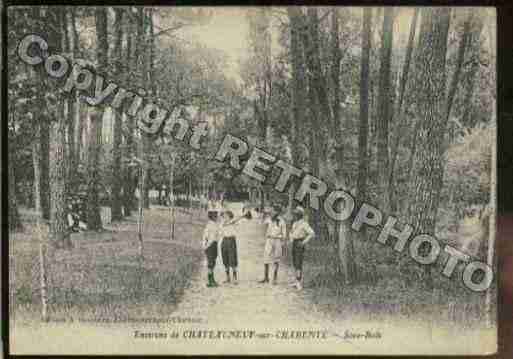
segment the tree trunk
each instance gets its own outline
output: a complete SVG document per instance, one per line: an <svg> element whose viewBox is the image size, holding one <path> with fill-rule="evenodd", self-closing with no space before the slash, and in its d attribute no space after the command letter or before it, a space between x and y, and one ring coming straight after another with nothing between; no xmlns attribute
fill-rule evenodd
<svg viewBox="0 0 513 359"><path fill-rule="evenodd" d="M303 53L301 47L301 16L300 9L296 7L288 7L287 10L290 22L290 53L292 68L292 87L291 110L293 129L293 137L291 140L292 150L291 148L292 157L292 161L295 166L299 166L299 151L300 139L302 135L302 128L304 121L304 115L305 111L304 104L305 103L304 94L305 85ZM289 201L288 205L291 210L293 206L294 183L289 190Z"/></svg>
<svg viewBox="0 0 513 359"><path fill-rule="evenodd" d="M391 60L393 40L393 26L394 8L390 7L385 7L384 12L380 58L379 88L378 97L377 132L378 151L377 155L378 167L378 188L379 204L384 212L389 212L388 179L389 163L388 144L390 111L391 86L390 80L391 76Z"/></svg>
<svg viewBox="0 0 513 359"><path fill-rule="evenodd" d="M308 16L301 16L303 29L302 36L305 62L308 69L307 76L308 101L309 105L309 129L310 135L308 140L311 151L309 154L309 160L310 170L313 176L319 177L320 169L321 145L322 141L321 128L322 128L319 99L317 94L315 66L316 46L312 41L313 37L312 34L317 28L313 23L316 19L317 13L308 8ZM309 212L309 216L312 220L313 228L317 235L321 235L321 220L320 211L316 211L312 209Z"/></svg>
<svg viewBox="0 0 513 359"><path fill-rule="evenodd" d="M66 214L66 184L67 174L66 137L67 123L66 112L67 102L65 98L60 104L57 117L54 121L51 121L50 126L49 159L49 165L50 169L49 173L50 191L50 237L54 247L58 248L71 249L71 243L67 229ZM57 28L62 29L64 22L64 9L56 9L58 24ZM62 50L66 44L65 37L62 32L57 34L58 41L58 45Z"/></svg>
<svg viewBox="0 0 513 359"><path fill-rule="evenodd" d="M472 32L469 46L471 51L471 67L469 71L465 85L464 112L462 116L462 124L466 127L473 128L476 124L473 119L474 107L474 98L475 84L479 69L479 56L481 44L480 39L484 23L482 17L478 14L474 15L475 21L475 30Z"/></svg>
<svg viewBox="0 0 513 359"><path fill-rule="evenodd" d="M42 218L46 220L50 220L50 205L51 201L50 196L50 176L49 178L50 159L49 155L50 149L50 127L48 123L49 119L45 117L44 121L40 122L40 134L41 157L40 188L41 202Z"/></svg>
<svg viewBox="0 0 513 359"><path fill-rule="evenodd" d="M41 122L46 120L43 115L35 125L35 129L34 140L32 144L32 154L34 173L34 181L33 185L34 195L34 203L35 211L39 214L44 218L49 219L49 209L43 207L44 197L45 197L42 191L41 184L43 180L42 175L43 168L42 164L43 160L43 155L41 151ZM47 213L44 213L46 209Z"/></svg>
<svg viewBox="0 0 513 359"><path fill-rule="evenodd" d="M338 252L339 266L345 284L350 284L356 282L356 267L353 242L353 233L350 227L350 222L346 221L336 221L336 232ZM337 188L344 189L346 185L345 181L339 179L337 182Z"/></svg>
<svg viewBox="0 0 513 359"><path fill-rule="evenodd" d="M37 228L39 243L39 254L40 276L40 284L41 306L41 319L45 322L49 320L48 313L48 291L47 280L48 274L46 257L47 259L48 247L44 241L40 224L39 214L37 214Z"/></svg>
<svg viewBox="0 0 513 359"><path fill-rule="evenodd" d="M8 193L9 209L8 221L9 227L9 231L21 231L23 228L18 208L17 199L16 182L14 170L14 161L10 161L8 168L9 177L8 179L9 195Z"/></svg>
<svg viewBox="0 0 513 359"><path fill-rule="evenodd" d="M319 35L319 24L318 11L316 7L309 7L307 11L308 15L309 41L309 45L311 52L311 56L307 62L307 63L312 74L312 83L317 104L319 107L318 114L323 116L317 119L318 130L319 134L325 138L329 138L329 130L330 128L336 131L336 123L332 120L331 108L328 100L327 87L325 79L322 72L320 56ZM328 149L328 141L320 141L320 154L322 154L322 158L326 158Z"/></svg>
<svg viewBox="0 0 513 359"><path fill-rule="evenodd" d="M76 179L78 175L78 171L79 155L76 151L80 146L76 144L77 138L77 133L79 106L79 100L77 96L73 96L71 100L71 104L70 111L68 118L69 123L67 128L68 132L69 144L68 143L69 153L70 175L70 190L75 193L76 187Z"/></svg>
<svg viewBox="0 0 513 359"><path fill-rule="evenodd" d="M469 42L471 38L471 33L472 13L476 10L472 9L473 10L467 10L469 13L464 23L463 29L457 55L457 60L454 71L449 88L448 92L448 96L446 106L446 122L450 121L449 120L451 111L453 103L458 87L459 80L465 55ZM448 136L448 140L450 141L452 136Z"/></svg>
<svg viewBox="0 0 513 359"><path fill-rule="evenodd" d="M168 191L169 191L169 195L170 217L170 240L174 240L175 218L175 203L174 198L175 200L174 191L174 181L175 159L175 155L173 154L172 153L171 158L170 171Z"/></svg>
<svg viewBox="0 0 513 359"><path fill-rule="evenodd" d="M76 93L75 112L75 135L74 143L75 147L74 151L75 159L75 163L77 167L76 174L80 175L78 171L78 164L81 163L84 156L82 156L83 146L83 140L82 140L84 124L84 119L87 115L86 105L84 106ZM77 31L76 20L76 11L77 11L75 7L70 7L71 13L70 15L71 19L71 29L73 41L73 53L75 57L79 56L82 57L82 53L81 48L79 43L80 39Z"/></svg>
<svg viewBox="0 0 513 359"><path fill-rule="evenodd" d="M117 174L121 173L121 163L122 121L122 117L121 112L113 109L112 114L114 123L113 130L113 147L112 151L113 155L112 174L112 188L111 211L111 215L112 221L117 221L121 220L123 216L122 211L121 194L122 182L123 178ZM120 8L115 8L115 13L116 17L115 24L115 46L114 50L115 64L115 72L116 78L120 78L122 66L122 27L124 10Z"/></svg>
<svg viewBox="0 0 513 359"><path fill-rule="evenodd" d="M338 9L334 8L332 12L331 46L332 54L331 74L334 93L333 113L335 128L339 142L335 144L337 165L336 171L337 179L337 188L346 189L347 184L345 180L346 173L344 171L344 149L342 140L344 131L343 120L340 116L340 100L345 98L345 94L341 94L340 81L340 66L341 58L339 34L339 14ZM345 222L335 222L335 244L338 261L338 265L345 283L349 284L355 281L356 270L354 260L354 253L349 224Z"/></svg>
<svg viewBox="0 0 513 359"><path fill-rule="evenodd" d="M48 128L48 117L43 113L35 125L35 136L32 149L33 153L34 179L34 194L36 214L36 232L38 233L39 247L39 258L41 309L41 317L43 321L48 321L48 315L47 272L46 255L48 247L41 233L41 219L50 220L49 201L43 204L49 194L48 190L43 196L41 183L44 181L42 174L43 170L43 162L45 162L45 166L46 184L48 184L48 163L49 149L47 145L44 149L46 154L43 154L43 147L42 132L47 138L49 133ZM45 100L42 95L44 93L40 75L40 69L33 72L38 87L37 102L38 107L43 111L46 107ZM39 27L41 23L40 8L33 7L33 14L35 25L33 29L35 33L39 32ZM47 139L46 144L50 143ZM45 127L44 131L41 129Z"/></svg>
<svg viewBox="0 0 513 359"><path fill-rule="evenodd" d="M44 109L46 108L46 102L42 95L44 91L41 83L40 68L31 73L35 81L38 85L38 91L37 106L42 110L34 126L35 132L32 144L32 154L34 173L34 202L36 211L45 221L50 219L49 165L49 120ZM39 10L36 10L36 18L39 18Z"/></svg>
<svg viewBox="0 0 513 359"><path fill-rule="evenodd" d="M71 248L71 243L67 229L66 216L66 180L67 176L66 167L66 148L65 144L66 132L66 118L64 115L63 109L56 121L52 121L50 128L50 179L51 187L50 236L52 238L53 244L56 248L63 248L67 249Z"/></svg>
<svg viewBox="0 0 513 359"><path fill-rule="evenodd" d="M367 143L368 133L369 111L369 72L370 54L371 32L371 22L372 10L368 7L363 9L362 51L360 74L360 99L359 122L358 149L358 158L359 165L357 183L357 198L361 201L365 201L367 197L366 192L366 181L368 169L368 154Z"/></svg>
<svg viewBox="0 0 513 359"><path fill-rule="evenodd" d="M143 134L143 155L145 159L146 163L145 172L144 177L145 175L145 180L143 190L143 203L144 209L150 209L150 187L151 179L149 171L150 165L150 161L148 153L150 146L150 141L149 136Z"/></svg>
<svg viewBox="0 0 513 359"><path fill-rule="evenodd" d="M399 97L395 112L399 119L398 124L395 129L396 134L393 141L390 154L391 155L391 159L389 167L388 189L390 208L391 212L393 213L397 211L397 203L395 177L395 166L398 154L399 144L400 141L404 135L406 121L407 117L403 107L405 91L407 86L412 55L414 47L414 42L418 18L419 9L415 8L411 24L410 25L409 37L406 52L399 88Z"/></svg>
<svg viewBox="0 0 513 359"><path fill-rule="evenodd" d="M87 156L84 155L85 151L83 138L84 132L84 124L88 122L88 115L87 106L82 103L78 99L77 104L76 118L75 121L76 123L75 140L74 142L76 147L75 148L76 161L77 165L83 162Z"/></svg>
<svg viewBox="0 0 513 359"><path fill-rule="evenodd" d="M100 128L102 120L101 114L102 113L93 107L89 107L89 131L87 135L88 142L87 171L87 186L88 190L87 195L87 201L86 205L87 209L87 221L88 229L93 230L98 230L102 229L102 224L100 212L98 186L99 188L99 171L98 166L101 142L101 132Z"/></svg>
<svg viewBox="0 0 513 359"><path fill-rule="evenodd" d="M409 184L411 179L415 157L417 149L417 144L418 134L420 126L420 121L415 119L414 125L411 136L408 159L406 166L406 179L405 183ZM402 210L403 215L407 218L408 212L409 199L408 195L403 196L402 203L400 207Z"/></svg>
<svg viewBox="0 0 513 359"><path fill-rule="evenodd" d="M75 182L75 178L77 178L77 166L78 162L76 156L75 133L76 117L78 102L77 91L72 91L67 101L66 115L67 119L67 145L68 163L69 165L67 171L67 193L76 193ZM76 41L73 21L72 10L67 9L64 16L63 36L68 39L66 52L71 54L72 59L76 58Z"/></svg>
<svg viewBox="0 0 513 359"><path fill-rule="evenodd" d="M271 111L272 77L272 67L271 63L272 59L271 48L270 19L271 17L269 8L262 7L254 10L248 18L252 53L256 67L254 78L255 82L256 97L253 104L258 130L258 139L260 148L269 148L271 137L270 119ZM262 184L262 190L266 192L272 188L268 185Z"/></svg>
<svg viewBox="0 0 513 359"><path fill-rule="evenodd" d="M367 193L367 185L366 181L367 177L369 163L368 148L369 108L369 77L370 61L371 39L371 27L372 9L367 7L363 9L362 42L362 47L360 73L360 93L358 143L358 163L357 190L356 196L360 202L364 202L368 198ZM364 227L359 234L360 239L365 239L366 233ZM338 231L342 231L345 227L340 227ZM339 249L343 249L342 243ZM354 273L355 278L358 273Z"/></svg>
<svg viewBox="0 0 513 359"><path fill-rule="evenodd" d="M138 231L139 253L139 258L143 259L143 231L145 200L147 184L146 186L147 171L146 148L147 135L143 131L139 129L140 135L137 154L139 166L138 203ZM137 71L140 77L139 84L144 86L147 73L145 55L143 52L143 45L146 44L145 27L145 15L142 7L138 7L137 16L137 22L136 53L135 58Z"/></svg>
<svg viewBox="0 0 513 359"><path fill-rule="evenodd" d="M138 7L137 40L137 54L138 72L141 77L141 87L151 87L150 64L148 53L148 41L150 41L147 31L146 21L152 21L152 15L151 8L148 16L142 7ZM138 157L143 164L141 173L139 187L140 188L139 195L142 200L139 204L145 209L149 209L149 183L148 179L149 157L150 140L149 135L145 132L139 129L141 145L139 147L139 152ZM152 42L149 43L150 49L153 45Z"/></svg>
<svg viewBox="0 0 513 359"><path fill-rule="evenodd" d="M32 158L34 174L33 192L34 202L34 206L35 210L38 214L42 214L41 197L41 189L40 185L41 177L41 153L39 135L40 131L39 128L40 126L36 123L34 127L34 140L32 144Z"/></svg>
<svg viewBox="0 0 513 359"><path fill-rule="evenodd" d="M125 56L126 60L124 69L125 77L124 81L126 86L129 84L131 79L130 74L136 71L137 59L137 54L136 47L133 43L136 41L133 29L133 23L131 17L127 15L127 30L125 30L127 47ZM133 166L130 165L125 167L125 181L123 181L123 204L125 216L130 216L131 212L135 207L135 198L134 194L135 190L135 178ZM135 120L133 116L126 116L126 120L125 139L126 155L131 161L135 154L134 147L134 142Z"/></svg>
<svg viewBox="0 0 513 359"><path fill-rule="evenodd" d="M416 229L416 233L434 233L443 175L444 162L443 153L444 148L443 143L447 122L446 112L445 89L446 77L445 66L448 32L450 21L450 8L423 8L419 42L415 58L415 83L413 104L416 110L415 117L419 119L419 135L416 144L417 148L413 163L409 203L410 224ZM427 287L432 289L431 267L425 266L426 282Z"/></svg>
<svg viewBox="0 0 513 359"><path fill-rule="evenodd" d="M155 64L155 44L154 29L153 8L149 8L147 16L148 31L145 30L146 38L145 44L148 43L150 47L148 53L146 70L147 72L146 78L147 78L146 88L150 89L151 97L158 98L156 83ZM144 190L145 197L144 198L144 205L145 209L150 209L150 191L154 184L153 179L150 183L150 161L151 161L149 153L152 140L148 134L143 134L144 138L143 142L147 165L146 169L147 173L145 174L147 181L146 179Z"/></svg>
<svg viewBox="0 0 513 359"><path fill-rule="evenodd" d="M91 107L90 126L90 131L88 135L88 176L89 174L88 183L87 214L88 227L92 230L98 230L102 229L102 224L100 212L99 197L99 160L101 148L101 139L103 111L95 108ZM98 64L100 69L107 69L108 42L107 35L107 7L97 7L95 12L97 47L97 52Z"/></svg>
<svg viewBox="0 0 513 359"><path fill-rule="evenodd" d="M330 70L331 70L331 77L333 88L333 103L332 107L334 130L337 131L339 136L343 127L340 115L340 101L345 99L345 95L341 97L340 78L340 70L341 56L339 34L339 14L337 8L332 8L331 31L331 38L332 62ZM343 144L342 137L337 137L339 141L335 145L336 147L337 161L339 165L339 170L342 170L343 158Z"/></svg>
<svg viewBox="0 0 513 359"><path fill-rule="evenodd" d="M147 171L146 167L146 163L141 160L139 170L139 179L140 177L138 192L139 192L138 205L138 244L139 258L141 259L143 258L144 244L143 236L144 216L144 191ZM139 145L140 150L139 151L140 155L143 150L143 145L141 142Z"/></svg>

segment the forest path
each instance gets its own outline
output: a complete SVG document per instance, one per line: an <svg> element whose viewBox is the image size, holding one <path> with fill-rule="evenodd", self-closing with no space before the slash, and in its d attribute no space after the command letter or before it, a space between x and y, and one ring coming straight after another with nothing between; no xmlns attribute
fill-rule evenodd
<svg viewBox="0 0 513 359"><path fill-rule="evenodd" d="M294 278L294 271L287 258L281 261L277 285L271 283L261 284L257 281L263 278L263 270L264 226L259 217L251 220L242 219L237 226L237 243L239 259L239 279L238 284L230 283L223 283L226 277L220 256L218 257L215 272L216 280L220 286L216 288L206 288L207 276L206 259L197 276L192 279L190 287L186 291L174 315L180 317L199 318L202 322L201 328L212 330L220 329L233 330L239 329L254 330L258 333L272 335L275 339L277 330L285 330L289 328L294 330L327 331L333 324L304 299L310 289L306 288L302 292L290 286ZM269 275L272 279L272 266ZM331 336L340 329L329 334ZM234 210L236 217L238 211Z"/></svg>
<svg viewBox="0 0 513 359"><path fill-rule="evenodd" d="M419 350L420 344L426 352L431 352L435 341L453 335L443 331L433 332L431 326L420 321L395 319L394 317L380 319L353 314L351 306L346 306L339 309L345 312L341 317L322 310L312 301L313 287L306 287L300 291L290 285L295 277L289 255L282 260L277 285L257 283L263 276L264 225L259 217L251 220L242 219L238 224L237 241L239 260L239 284L223 283L225 276L222 260L218 257L215 273L219 288L206 288L207 278L206 258L201 269L191 282L172 316L182 318L191 318L201 322L179 324L180 332L190 337L194 334L196 347L188 346L182 342L175 342L177 352L183 352L194 354L238 354L242 353L255 354L319 354L350 353L354 355L361 353L383 354L383 352L414 352ZM241 330L254 331L255 337L251 339L215 338L204 337L201 331L213 331L215 336L218 330L233 331ZM395 344L384 349L383 343L385 339ZM408 335L415 336L415 340L404 340ZM305 338L301 338L301 332L306 332ZM235 217L241 212L234 209ZM355 297L353 301L358 302L361 298ZM380 333L378 338L374 337L374 333ZM315 337L316 333L322 333L319 337ZM309 263L305 263L307 272ZM190 338L188 343L194 342ZM289 244L287 250L291 250Z"/></svg>

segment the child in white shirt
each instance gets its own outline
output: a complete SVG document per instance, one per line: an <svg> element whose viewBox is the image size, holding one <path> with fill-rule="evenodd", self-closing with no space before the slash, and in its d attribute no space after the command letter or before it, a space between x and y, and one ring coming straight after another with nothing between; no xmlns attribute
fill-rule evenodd
<svg viewBox="0 0 513 359"><path fill-rule="evenodd" d="M292 242L292 249L293 263L296 273L296 281L294 285L298 290L302 290L303 268L303 261L306 244L314 237L314 232L308 223L304 218L304 209L298 206L293 212L295 222L293 224L290 233L290 239Z"/></svg>
<svg viewBox="0 0 513 359"><path fill-rule="evenodd" d="M217 243L220 235L219 230L219 225L217 222L218 217L218 213L211 210L207 212L208 220L207 224L204 230L202 238L202 245L206 255L207 259L208 274L208 278L207 287L217 287L218 285L214 277L214 270L218 254Z"/></svg>
<svg viewBox="0 0 513 359"><path fill-rule="evenodd" d="M283 254L283 247L286 236L286 224L284 220L280 215L282 211L281 207L278 205L274 205L271 210L271 216L265 219L264 224L267 226L266 231L266 241L264 249L264 278L258 282L261 283L269 283L269 268L270 264L274 264L273 284L277 284L277 280L279 267L279 263Z"/></svg>
<svg viewBox="0 0 513 359"><path fill-rule="evenodd" d="M221 227L221 253L223 264L225 267L227 279L226 279L225 283L231 283L230 272L230 267L232 270L234 284L237 284L237 271L238 261L237 246L236 235L237 229L235 225L237 220L234 221L234 216L231 211L227 211L223 213L225 218L223 225Z"/></svg>

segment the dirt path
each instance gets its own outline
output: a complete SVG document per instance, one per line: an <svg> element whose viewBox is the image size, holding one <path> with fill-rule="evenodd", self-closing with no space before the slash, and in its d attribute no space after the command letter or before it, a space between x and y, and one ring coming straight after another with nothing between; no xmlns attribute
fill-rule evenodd
<svg viewBox="0 0 513 359"><path fill-rule="evenodd" d="M379 354L388 353L403 353L423 351L433 352L433 343L439 340L440 348L449 348L453 344L448 333L441 330L432 333L430 327L416 321L396 321L392 319L385 321L373 321L368 318L360 318L354 315L344 315L346 319L329 317L326 313L318 310L308 298L314 288L306 288L300 291L290 286L294 272L288 257L281 262L278 284L259 284L258 280L263 277L263 266L262 262L264 242L263 229L260 219L241 222L238 226L238 244L240 281L238 285L221 283L225 280L224 268L219 257L216 268L216 278L221 286L217 288L206 288L206 261L197 277L193 278L191 283L173 316L201 319L201 323L184 325L180 328L182 333L188 330L197 332L204 330L244 330L255 331L257 338L253 340L198 340L195 348L176 342L176 349L187 353L232 354L244 352L254 354L294 354L321 353L327 354L342 353L350 354L367 353ZM325 333L326 337L305 339L291 338L301 331ZM368 332L379 333L380 338L366 337ZM412 340L404 340L405 337L416 338ZM360 337L350 337L354 334ZM344 309L351 311L350 307Z"/></svg>
<svg viewBox="0 0 513 359"><path fill-rule="evenodd" d="M269 284L259 284L258 280L263 278L263 249L264 245L263 226L259 218L250 220L241 220L238 225L238 235L237 240L239 259L239 281L237 285L230 283L222 283L225 279L224 269L221 258L218 258L215 272L216 281L221 285L217 288L206 288L206 262L202 264L202 269L197 277L193 279L174 315L186 317L194 317L203 319L209 325L222 325L228 328L238 328L242 326L262 329L268 332L278 328L303 328L311 330L315 328L327 328L330 324L305 301L309 288L299 291L289 285L293 280L293 270L284 258L281 264L277 285Z"/></svg>
<svg viewBox="0 0 513 359"><path fill-rule="evenodd" d="M350 305L340 306L343 316L331 315L317 309L310 299L313 289L308 287L300 292L288 285L294 277L288 258L281 263L278 285L256 283L263 275L262 259L264 243L263 228L259 219L241 222L238 226L239 284L222 284L217 288L206 288L206 262L192 280L176 308L150 308L143 306L134 309L129 315L135 319L152 317L155 312L163 313L156 319L174 319L160 323L134 321L110 324L74 321L43 323L31 326L11 326L10 346L18 354L147 354L254 354L408 354L421 352L435 354L450 352L457 354L474 354L485 351L469 352L470 344L478 341L483 343L483 348L494 340L493 331L455 334L453 328L439 328L435 331L423 323L413 320L377 320L370 317L360 318L352 313ZM147 217L147 241L169 243L165 212ZM179 233L187 239L179 245L194 245L200 241L198 231L188 232L182 227ZM253 333L253 338L215 338L220 331ZM302 331L326 334L324 338L297 338ZM169 335L164 339L142 339L140 334L163 333ZM215 276L220 284L224 279L224 269L219 258ZM379 338L365 338L368 331L381 334ZM127 230L118 236L126 240L129 233L133 236L135 232ZM347 338L347 334L360 336ZM354 302L361 300L355 295Z"/></svg>

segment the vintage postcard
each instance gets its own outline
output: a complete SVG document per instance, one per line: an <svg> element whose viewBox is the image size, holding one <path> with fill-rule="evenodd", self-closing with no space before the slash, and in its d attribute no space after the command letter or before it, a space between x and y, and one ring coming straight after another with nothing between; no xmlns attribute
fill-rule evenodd
<svg viewBox="0 0 513 359"><path fill-rule="evenodd" d="M490 354L497 351L495 241L496 187L496 10L484 7L307 7L9 6L7 10L8 139L9 263L9 353L14 354L137 354L286 354L389 355L393 354L452 355Z"/></svg>

